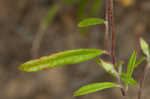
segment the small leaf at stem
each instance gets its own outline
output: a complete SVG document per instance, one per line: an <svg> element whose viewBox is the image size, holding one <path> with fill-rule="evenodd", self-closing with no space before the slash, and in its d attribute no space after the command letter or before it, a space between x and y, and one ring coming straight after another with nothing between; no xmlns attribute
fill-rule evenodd
<svg viewBox="0 0 150 99"><path fill-rule="evenodd" d="M119 87L121 86L115 83L109 82L104 82L102 83L95 83L87 85L82 87L74 93L74 96L78 96L87 94L99 91L109 88L115 87Z"/></svg>
<svg viewBox="0 0 150 99"><path fill-rule="evenodd" d="M116 76L118 75L114 67L114 65L108 62L106 62L102 60L97 59L97 64L103 68L103 69L114 77L118 77Z"/></svg>
<svg viewBox="0 0 150 99"><path fill-rule="evenodd" d="M98 24L105 24L105 20L98 18L87 18L89 19L85 19L78 24L78 27L86 27Z"/></svg>
<svg viewBox="0 0 150 99"><path fill-rule="evenodd" d="M40 58L40 59L33 60L26 62L19 67L20 70L27 72L34 72L41 71L41 70L54 68L59 66L63 66L69 64L74 64L79 63L95 58L95 57L100 55L106 53L105 51L97 49L79 49L77 50L70 50L53 54L49 56L45 56Z"/></svg>

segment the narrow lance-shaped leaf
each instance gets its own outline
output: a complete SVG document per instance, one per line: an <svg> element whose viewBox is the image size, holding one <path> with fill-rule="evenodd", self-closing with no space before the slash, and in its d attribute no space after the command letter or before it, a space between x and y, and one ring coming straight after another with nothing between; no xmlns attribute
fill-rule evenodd
<svg viewBox="0 0 150 99"><path fill-rule="evenodd" d="M146 59L148 63L149 68L150 66L150 49L148 44L145 40L141 38L140 41L140 45L143 52L147 57Z"/></svg>
<svg viewBox="0 0 150 99"><path fill-rule="evenodd" d="M140 41L140 45L143 52L147 57L150 57L150 54L149 49L150 51L149 47L149 46L145 40L141 38Z"/></svg>
<svg viewBox="0 0 150 99"><path fill-rule="evenodd" d="M79 49L77 50L72 50L61 52L54 54L53 54L49 56L41 57L40 59L34 60L33 60L26 62L19 67L20 70L27 72L32 72L41 71L41 70L54 68L56 67L65 65L70 64L74 64L79 63L95 58L95 57L100 55L106 53L105 51L97 49Z"/></svg>
<svg viewBox="0 0 150 99"><path fill-rule="evenodd" d="M113 76L113 77L117 77L118 74L117 73L113 65L114 64L112 64L108 62L106 62L102 60L97 59L97 64L101 67L107 72Z"/></svg>
<svg viewBox="0 0 150 99"><path fill-rule="evenodd" d="M120 87L118 84L110 82L105 82L101 83L95 83L87 85L82 87L74 93L74 96L78 96L87 94L99 91L109 88L116 87Z"/></svg>
<svg viewBox="0 0 150 99"><path fill-rule="evenodd" d="M128 64L127 73L128 78L130 78L131 77L135 67L136 59L136 51L135 49L132 53Z"/></svg>
<svg viewBox="0 0 150 99"><path fill-rule="evenodd" d="M105 20L98 18L87 18L89 19L85 19L78 24L78 27L86 27L98 24L105 24Z"/></svg>

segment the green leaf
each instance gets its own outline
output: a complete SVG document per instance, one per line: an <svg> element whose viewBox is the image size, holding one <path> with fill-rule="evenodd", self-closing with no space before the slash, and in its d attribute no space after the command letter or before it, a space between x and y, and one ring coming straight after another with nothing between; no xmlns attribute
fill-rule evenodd
<svg viewBox="0 0 150 99"><path fill-rule="evenodd" d="M105 24L105 20L98 18L87 18L89 19L85 19L78 24L78 27L86 27L98 24Z"/></svg>
<svg viewBox="0 0 150 99"><path fill-rule="evenodd" d="M146 41L142 38L140 38L140 45L143 52L147 57L150 57L150 54L149 49L150 51L149 46Z"/></svg>
<svg viewBox="0 0 150 99"><path fill-rule="evenodd" d="M136 50L133 51L128 64L127 73L128 78L130 78L132 75L135 67L136 59Z"/></svg>
<svg viewBox="0 0 150 99"><path fill-rule="evenodd" d="M150 49L148 43L142 38L140 38L140 45L143 52L147 57L146 59L148 63L149 68L150 66L150 51L149 53Z"/></svg>
<svg viewBox="0 0 150 99"><path fill-rule="evenodd" d="M79 49L77 50L70 50L53 54L49 56L45 56L40 58L40 59L33 60L26 62L19 67L20 70L27 72L32 72L41 71L41 70L54 68L56 67L65 65L70 64L74 64L79 63L95 58L95 57L100 55L106 53L105 51L97 49Z"/></svg>
<svg viewBox="0 0 150 99"><path fill-rule="evenodd" d="M98 63L100 67L101 66L103 69L114 77L117 77L117 73L113 65L114 64L112 64L108 62L106 62L102 60L97 59L97 65Z"/></svg>
<svg viewBox="0 0 150 99"><path fill-rule="evenodd" d="M139 66L145 59L146 61L146 57L141 57L143 58L138 59L135 64L135 68Z"/></svg>
<svg viewBox="0 0 150 99"><path fill-rule="evenodd" d="M139 85L137 83L132 77L128 78L128 75L126 73L122 72L121 76L121 80L127 85L129 84L130 85L135 86Z"/></svg>
<svg viewBox="0 0 150 99"><path fill-rule="evenodd" d="M87 94L99 91L109 88L116 87L120 87L118 84L110 82L105 82L101 83L96 83L87 85L82 87L74 93L74 96L78 96Z"/></svg>

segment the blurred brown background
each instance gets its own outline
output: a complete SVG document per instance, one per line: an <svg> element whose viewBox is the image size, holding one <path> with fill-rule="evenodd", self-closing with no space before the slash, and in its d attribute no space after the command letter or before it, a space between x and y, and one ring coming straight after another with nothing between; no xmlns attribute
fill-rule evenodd
<svg viewBox="0 0 150 99"><path fill-rule="evenodd" d="M82 48L98 48L105 49L104 40L104 32L105 30L103 25L99 25L90 27L87 33L87 29L83 30L77 28L77 24L80 20L77 10L79 6L79 3L72 4L70 3L65 3L60 0L0 0L0 99L121 99L120 90L115 88L83 96L77 97L73 97L73 92L82 86L90 83L108 81L114 81L114 79L104 72L95 62L95 60L93 60L79 64L73 65L66 67L60 67L55 69L38 72L34 73L30 73L22 72L17 69L19 65L26 61L34 58L38 58L41 56L48 55L52 53L64 50ZM138 37L142 36L146 41L150 43L150 0L135 0L132 2L125 2L126 0L116 0L115 5L115 12L116 38L116 48L117 60L123 60L127 61L130 56L129 55L133 49L138 43ZM43 19L47 14L47 13L52 6L57 4L57 2L60 7L56 15L51 23L45 31L44 34L40 34L41 23ZM144 88L143 99L149 99L150 88L149 87L150 80L149 78L150 72L148 72ZM104 0L103 0L97 14L93 15L88 15L85 17L99 17L104 18ZM129 99L136 99L137 91L136 87L130 87L129 95L131 98ZM134 75L137 80L142 72L142 66L135 70L136 72ZM91 8L90 4L91 0L86 0L88 3L88 7L83 11L88 14Z"/></svg>

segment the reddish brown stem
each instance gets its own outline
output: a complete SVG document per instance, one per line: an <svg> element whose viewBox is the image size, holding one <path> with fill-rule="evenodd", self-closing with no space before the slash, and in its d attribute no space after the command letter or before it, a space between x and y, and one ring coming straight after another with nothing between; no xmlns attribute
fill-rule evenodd
<svg viewBox="0 0 150 99"><path fill-rule="evenodd" d="M115 57L115 36L114 23L113 10L113 0L108 0L110 1L106 1L109 5L109 10L110 8L109 15L110 20L109 18L110 23L110 27L111 31L110 29L111 35L111 47L110 54L112 58L112 61L114 65L114 67L118 73L118 70ZM126 96L126 91L125 93L124 88L121 88L121 90L122 96ZM121 80L120 76L119 78L118 76L118 81L122 86Z"/></svg>
<svg viewBox="0 0 150 99"><path fill-rule="evenodd" d="M116 64L115 53L115 37L114 24L113 11L113 0L110 0L110 4L109 2L110 6L110 18L111 32L111 51L112 61L115 66L116 70L117 70Z"/></svg>

